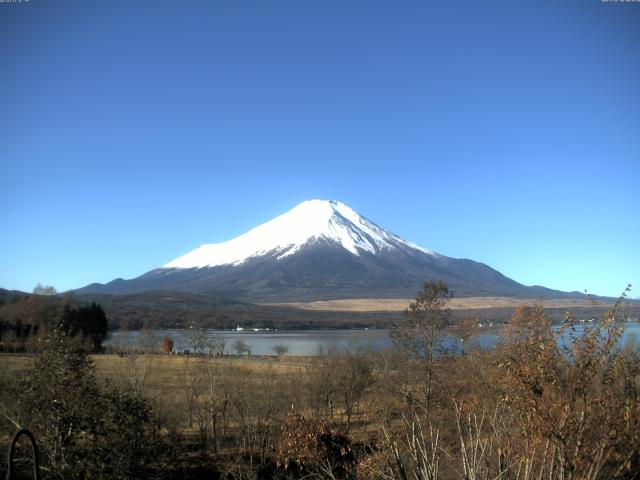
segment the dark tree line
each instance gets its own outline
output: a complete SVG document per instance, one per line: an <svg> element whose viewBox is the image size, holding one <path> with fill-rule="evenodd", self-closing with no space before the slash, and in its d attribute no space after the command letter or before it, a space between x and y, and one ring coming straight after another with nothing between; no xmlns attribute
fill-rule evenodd
<svg viewBox="0 0 640 480"><path fill-rule="evenodd" d="M100 351L108 333L108 320L104 310L98 303L81 304L68 297L33 295L13 299L0 305L0 350L9 351L26 351L33 352L41 350L43 341L54 328L58 329L60 334L76 339L86 348L94 353Z"/></svg>

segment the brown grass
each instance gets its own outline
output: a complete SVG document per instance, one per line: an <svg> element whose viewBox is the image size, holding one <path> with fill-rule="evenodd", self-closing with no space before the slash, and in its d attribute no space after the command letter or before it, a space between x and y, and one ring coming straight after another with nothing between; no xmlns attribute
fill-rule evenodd
<svg viewBox="0 0 640 480"><path fill-rule="evenodd" d="M144 382L145 396L152 397L174 398L178 403L182 402L183 375L187 368L197 368L206 364L223 367L245 369L249 372L257 374L263 373L268 370L278 375L286 376L298 373L313 360L312 357L286 356L279 357L267 356L238 357L234 356L209 358L204 356L200 357L169 356L158 354L140 355L137 361L140 368L147 367L149 373ZM114 354L91 355L95 364L98 381L108 381L116 385L122 384L128 381L127 377L131 375L131 366L126 359ZM0 374L8 378L17 378L27 373L35 361L36 356L32 354L16 354L0 353Z"/></svg>
<svg viewBox="0 0 640 480"><path fill-rule="evenodd" d="M303 302L280 303L272 305L288 306L307 310L328 311L381 312L393 312L404 311L414 299L361 298L363 299L342 299L321 301ZM534 304L539 300L534 298L492 297L469 297L465 298L453 298L448 303L448 307L453 310L507 308L515 308L523 304ZM592 299L544 299L545 308L559 308L594 307ZM612 306L613 301L599 302L599 306Z"/></svg>

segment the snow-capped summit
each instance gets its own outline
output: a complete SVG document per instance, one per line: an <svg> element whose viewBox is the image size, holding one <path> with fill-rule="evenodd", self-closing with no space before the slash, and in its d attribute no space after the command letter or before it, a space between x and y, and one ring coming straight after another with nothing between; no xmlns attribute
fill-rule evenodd
<svg viewBox="0 0 640 480"><path fill-rule="evenodd" d="M280 260L299 251L303 246L322 240L335 243L357 257L362 251L374 254L383 250L392 250L400 248L408 248L432 255L435 253L424 249L382 228L360 215L344 203L337 201L309 200L299 204L287 212L229 241L215 244L206 244L166 264L162 268L193 268L212 267L224 265L239 265L251 258L269 254Z"/></svg>

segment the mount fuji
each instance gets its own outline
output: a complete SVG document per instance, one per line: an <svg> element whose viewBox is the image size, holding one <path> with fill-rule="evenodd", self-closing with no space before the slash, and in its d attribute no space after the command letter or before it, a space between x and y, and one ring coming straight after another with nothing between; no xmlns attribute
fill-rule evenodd
<svg viewBox="0 0 640 480"><path fill-rule="evenodd" d="M289 211L227 242L204 245L136 278L129 280L117 279L106 284L92 284L76 291L80 293L127 294L151 290L181 291L263 302L326 300L346 298L412 298L427 280L444 280L455 296L505 296L554 298L577 295L536 286L524 286L484 264L470 260L451 258L421 247L398 236L368 220L343 203L337 201L309 200L298 205Z"/></svg>

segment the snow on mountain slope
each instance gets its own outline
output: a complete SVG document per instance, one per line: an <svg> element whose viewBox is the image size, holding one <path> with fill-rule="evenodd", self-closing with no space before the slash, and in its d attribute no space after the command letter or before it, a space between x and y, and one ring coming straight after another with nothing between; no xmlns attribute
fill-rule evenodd
<svg viewBox="0 0 640 480"><path fill-rule="evenodd" d="M377 253L382 250L407 249L418 250L427 254L437 256L434 252L422 248L380 227L363 217L343 203L336 201L310 200L301 203L289 211L229 241L215 244L205 244L194 250L165 264L162 268L175 268L179 269L209 267L224 265L240 265L248 259L270 253L281 259L297 252L306 244L321 239L335 242L354 255L359 256L361 252Z"/></svg>

